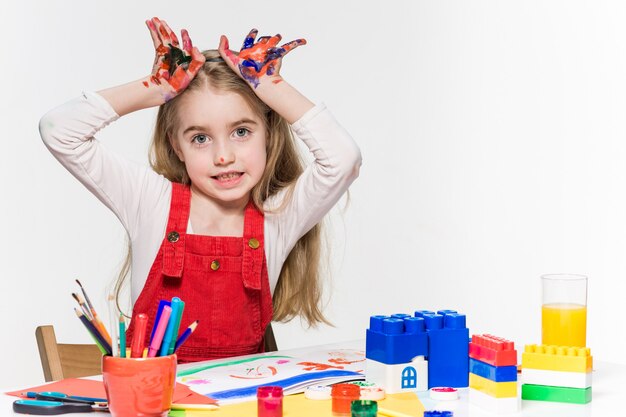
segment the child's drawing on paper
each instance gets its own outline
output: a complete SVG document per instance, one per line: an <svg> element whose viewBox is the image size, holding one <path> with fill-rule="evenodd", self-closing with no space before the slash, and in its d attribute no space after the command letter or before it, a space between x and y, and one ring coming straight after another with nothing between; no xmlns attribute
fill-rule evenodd
<svg viewBox="0 0 626 417"><path fill-rule="evenodd" d="M314 351L298 358L287 356L268 355L209 364L186 370L177 380L188 385L195 391L223 402L241 401L249 398L253 398L256 392L256 387L269 384L282 386L286 391L295 392L302 392L303 387L315 383L324 382L328 383L341 381L362 379L365 360L365 353L359 350L337 349L338 350Z"/></svg>
<svg viewBox="0 0 626 417"><path fill-rule="evenodd" d="M233 378L248 379L261 379L276 375L279 372L275 366L265 365L261 365L259 366L246 368L244 374L234 374L228 375Z"/></svg>
<svg viewBox="0 0 626 417"><path fill-rule="evenodd" d="M210 384L212 381L208 379L200 379L193 377L181 377L178 381L188 385L201 385Z"/></svg>
<svg viewBox="0 0 626 417"><path fill-rule="evenodd" d="M343 350L337 350L328 352L330 359L327 361L339 365L348 365L353 364L364 363L366 359L364 351L345 349Z"/></svg>
<svg viewBox="0 0 626 417"><path fill-rule="evenodd" d="M330 369L343 369L343 366L336 366L327 364L312 362L300 362L296 365L301 365L303 371L320 371Z"/></svg>

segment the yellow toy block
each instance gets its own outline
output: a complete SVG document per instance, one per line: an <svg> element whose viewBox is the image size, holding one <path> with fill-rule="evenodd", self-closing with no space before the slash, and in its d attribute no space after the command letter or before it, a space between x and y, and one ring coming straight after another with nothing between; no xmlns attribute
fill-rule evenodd
<svg viewBox="0 0 626 417"><path fill-rule="evenodd" d="M522 368L585 373L592 371L593 361L589 348L560 346L544 345L526 345L525 350L522 355Z"/></svg>
<svg viewBox="0 0 626 417"><path fill-rule="evenodd" d="M475 389L496 398L502 398L517 397L517 381L507 382L497 382L487 379L475 374L471 373L469 375L469 387Z"/></svg>

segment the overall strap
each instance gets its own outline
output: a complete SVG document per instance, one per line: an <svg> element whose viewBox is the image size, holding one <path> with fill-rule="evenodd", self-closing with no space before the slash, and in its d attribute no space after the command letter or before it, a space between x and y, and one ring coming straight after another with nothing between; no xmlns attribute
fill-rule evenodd
<svg viewBox="0 0 626 417"><path fill-rule="evenodd" d="M190 208L190 188L183 184L172 182L172 193L169 217L164 240L162 245L163 257L163 264L162 271L165 276L178 278L182 277L184 261L186 234Z"/></svg>
<svg viewBox="0 0 626 417"><path fill-rule="evenodd" d="M264 215L262 211L257 208L251 200L248 204L245 211L243 239L242 241L243 247L242 274L244 286L249 289L261 290L262 268L265 257L264 246Z"/></svg>

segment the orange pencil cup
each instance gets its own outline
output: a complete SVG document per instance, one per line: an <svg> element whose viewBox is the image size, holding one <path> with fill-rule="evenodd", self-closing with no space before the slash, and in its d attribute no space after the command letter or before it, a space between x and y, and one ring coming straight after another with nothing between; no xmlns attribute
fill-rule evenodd
<svg viewBox="0 0 626 417"><path fill-rule="evenodd" d="M103 356L102 367L104 383L110 412L113 417L166 417L171 407L175 381L177 360L175 355L150 358L124 358L108 356Z"/></svg>

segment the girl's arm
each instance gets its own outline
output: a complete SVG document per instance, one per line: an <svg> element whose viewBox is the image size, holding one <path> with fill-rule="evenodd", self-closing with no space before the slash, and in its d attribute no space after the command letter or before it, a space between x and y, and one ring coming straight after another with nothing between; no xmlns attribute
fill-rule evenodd
<svg viewBox="0 0 626 417"><path fill-rule="evenodd" d="M270 242L274 245L273 250L268 253L268 261L273 267L269 268L271 288L276 284L282 264L297 241L323 218L339 200L358 176L362 161L360 149L349 133L345 130L324 105L317 105L291 126L294 133L308 148L314 159L298 178L292 190L284 189L266 201L264 207L270 211L266 216L266 242ZM283 208L273 213L272 209ZM284 199L289 198L283 206Z"/></svg>
<svg viewBox="0 0 626 417"><path fill-rule="evenodd" d="M39 129L43 141L55 158L92 193L108 207L120 220L134 242L137 233L143 236L136 244L140 246L153 242L160 243L167 219L171 184L144 164L137 164L110 151L94 138L96 133L119 118L122 114L161 103L181 91L196 72L194 65L201 65L205 58L192 46L188 35L183 31L183 50L176 50L178 42L166 23L155 18L147 22L156 50L156 58L151 75L144 79L147 85L140 81L105 90L100 94L88 92L48 112L40 121ZM145 248L145 253L156 252L158 248Z"/></svg>

